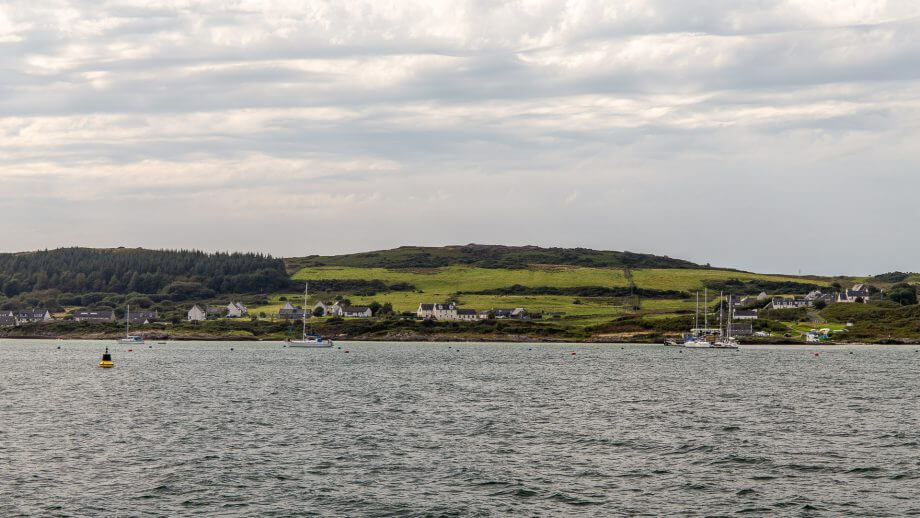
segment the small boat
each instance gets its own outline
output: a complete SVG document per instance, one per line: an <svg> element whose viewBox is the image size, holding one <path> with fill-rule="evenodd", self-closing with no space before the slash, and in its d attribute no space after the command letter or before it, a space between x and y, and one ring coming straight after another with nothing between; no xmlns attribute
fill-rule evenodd
<svg viewBox="0 0 920 518"><path fill-rule="evenodd" d="M288 347L307 348L330 348L334 346L333 341L316 334L311 334L309 335L304 335L301 340L293 340L288 342Z"/></svg>
<svg viewBox="0 0 920 518"><path fill-rule="evenodd" d="M107 347L106 348L99 365L100 368L114 368L114 363Z"/></svg>
<svg viewBox="0 0 920 518"><path fill-rule="evenodd" d="M302 319L303 324L302 331L302 338L299 340L290 340L287 342L289 347L304 348L330 348L334 345L332 341L314 333L308 334L306 332L307 306L308 294L308 281L305 285L304 303Z"/></svg>
<svg viewBox="0 0 920 518"><path fill-rule="evenodd" d="M120 344L144 344L144 341L142 337L135 335L129 335L130 319L130 304L126 308L125 322L126 326L126 334L125 338L119 339L118 342Z"/></svg>

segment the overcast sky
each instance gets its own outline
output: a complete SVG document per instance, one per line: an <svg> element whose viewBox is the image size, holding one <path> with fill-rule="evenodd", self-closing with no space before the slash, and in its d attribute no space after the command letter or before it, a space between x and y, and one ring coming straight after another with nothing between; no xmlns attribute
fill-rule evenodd
<svg viewBox="0 0 920 518"><path fill-rule="evenodd" d="M147 1L140 2L4 0L0 12L0 250L14 251L75 245L257 250L282 256L340 253L398 246L479 243L573 246L655 253L763 272L857 274L920 269L920 3L915 0L796 0L456 1Z"/></svg>

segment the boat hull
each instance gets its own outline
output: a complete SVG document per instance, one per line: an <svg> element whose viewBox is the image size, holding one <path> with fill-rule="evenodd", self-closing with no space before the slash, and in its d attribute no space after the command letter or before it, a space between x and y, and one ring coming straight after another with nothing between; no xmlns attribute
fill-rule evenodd
<svg viewBox="0 0 920 518"><path fill-rule="evenodd" d="M287 346L294 348L329 348L333 347L333 343L311 343L293 342L289 342Z"/></svg>

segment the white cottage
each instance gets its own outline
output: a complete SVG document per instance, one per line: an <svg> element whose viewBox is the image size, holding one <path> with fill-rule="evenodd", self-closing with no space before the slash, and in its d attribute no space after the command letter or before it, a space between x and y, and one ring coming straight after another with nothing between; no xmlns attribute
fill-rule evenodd
<svg viewBox="0 0 920 518"><path fill-rule="evenodd" d="M207 311L196 304L188 311L187 316L187 321L203 321L207 319Z"/></svg>
<svg viewBox="0 0 920 518"><path fill-rule="evenodd" d="M227 315L228 318L239 318L248 315L248 309L240 302L230 302L227 307L228 312Z"/></svg>

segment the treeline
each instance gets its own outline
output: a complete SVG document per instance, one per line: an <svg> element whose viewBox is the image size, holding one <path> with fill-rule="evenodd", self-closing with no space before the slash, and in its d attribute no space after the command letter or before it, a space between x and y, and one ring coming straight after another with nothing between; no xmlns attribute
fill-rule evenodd
<svg viewBox="0 0 920 518"><path fill-rule="evenodd" d="M290 288L291 283L285 272L283 261L264 254L244 253L208 253L190 250L104 249L77 248L58 249L14 254L0 254L0 291L7 297L14 297L24 293L54 290L64 293L127 293L163 294L175 300L206 298L221 293L265 293Z"/></svg>
<svg viewBox="0 0 920 518"><path fill-rule="evenodd" d="M323 280L309 280L309 288L311 292L335 293L348 293L360 296L372 296L380 292L416 291L416 287L408 282L387 283L381 280L345 279L325 279Z"/></svg>
<svg viewBox="0 0 920 518"><path fill-rule="evenodd" d="M713 291L721 291L738 295L753 295L761 292L791 294L806 294L814 290L823 289L819 285L807 283L802 283L790 281L774 281L759 279L747 279L743 280L735 278L724 280L709 280L704 282L704 286Z"/></svg>
<svg viewBox="0 0 920 518"><path fill-rule="evenodd" d="M565 265L591 267L670 268L699 268L700 266L688 261L649 254L613 251L601 251L582 248L545 248L533 246L511 246L470 244L461 246L429 247L406 246L394 249L335 256L311 256L287 260L288 271L293 272L308 266L340 266L369 268L374 267L395 269L418 268L431 268L460 265L488 268L520 269L535 265Z"/></svg>
<svg viewBox="0 0 920 518"><path fill-rule="evenodd" d="M638 296L644 298L662 298L666 299L683 298L691 297L687 292L672 290L661 290L625 287L582 286L578 287L530 287L516 284L511 286L471 292L464 292L460 294L479 295L559 295L589 297L615 297Z"/></svg>

